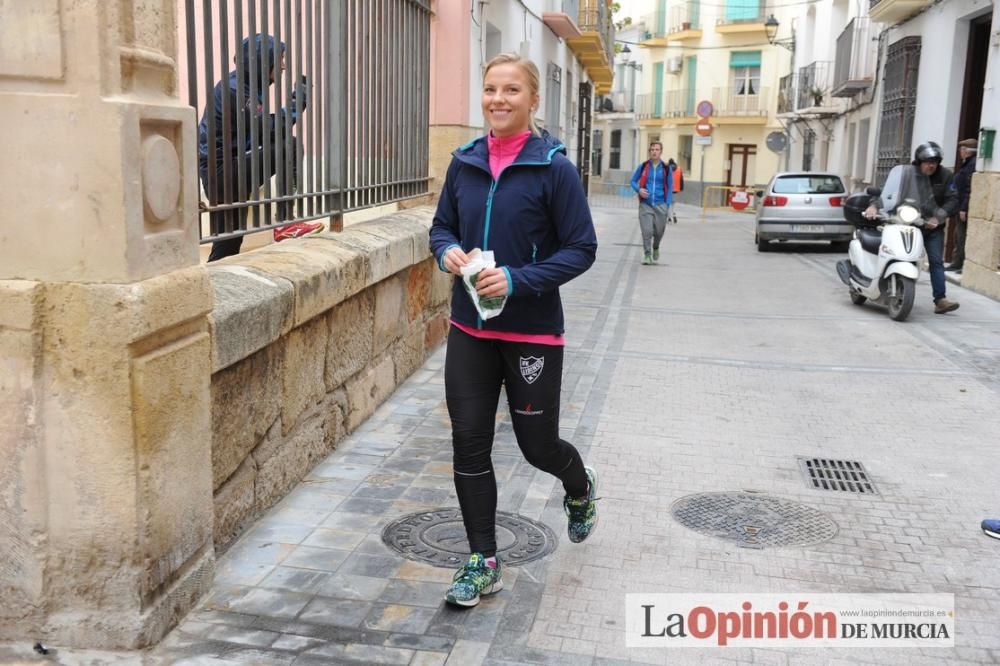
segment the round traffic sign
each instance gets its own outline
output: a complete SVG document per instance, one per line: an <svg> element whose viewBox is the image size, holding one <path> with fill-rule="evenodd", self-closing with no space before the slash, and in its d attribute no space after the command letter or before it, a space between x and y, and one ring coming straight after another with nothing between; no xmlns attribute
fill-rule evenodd
<svg viewBox="0 0 1000 666"><path fill-rule="evenodd" d="M695 126L696 133L700 136L706 137L711 135L713 130L712 124L706 119L702 117Z"/></svg>
<svg viewBox="0 0 1000 666"><path fill-rule="evenodd" d="M749 193L743 190L736 190L731 193L730 198L730 205L736 210L743 210L749 205L750 201Z"/></svg>
<svg viewBox="0 0 1000 666"><path fill-rule="evenodd" d="M781 153L787 148L788 142L786 134L779 131L775 131L768 134L766 138L766 145L772 152Z"/></svg>
<svg viewBox="0 0 1000 666"><path fill-rule="evenodd" d="M713 114L714 110L714 106L710 101L706 100L702 100L697 104L696 111L698 116L704 118L708 118Z"/></svg>

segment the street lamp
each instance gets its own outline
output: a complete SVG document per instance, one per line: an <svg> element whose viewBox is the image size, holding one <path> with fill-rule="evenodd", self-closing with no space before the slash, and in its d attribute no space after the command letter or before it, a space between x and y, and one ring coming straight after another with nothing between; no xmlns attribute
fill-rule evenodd
<svg viewBox="0 0 1000 666"><path fill-rule="evenodd" d="M642 63L637 63L631 62L630 59L631 50L626 42L620 53L623 55L622 64L627 67L629 67L637 71L642 71Z"/></svg>
<svg viewBox="0 0 1000 666"><path fill-rule="evenodd" d="M777 45L794 52L795 48L795 44L794 31L792 37L784 39L775 39L779 26L779 22L772 13L766 20L764 24L766 35L769 43L773 45Z"/></svg>

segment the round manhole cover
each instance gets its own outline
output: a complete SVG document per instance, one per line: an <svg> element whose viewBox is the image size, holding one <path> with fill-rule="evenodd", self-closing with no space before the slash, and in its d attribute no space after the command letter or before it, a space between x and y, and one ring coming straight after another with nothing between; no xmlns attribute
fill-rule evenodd
<svg viewBox="0 0 1000 666"><path fill-rule="evenodd" d="M672 507L673 516L683 525L698 532L736 542L738 546L752 548L813 545L833 538L838 532L838 526L828 514L803 504L765 495L746 492L721 492L691 495L677 500Z"/></svg>
<svg viewBox="0 0 1000 666"><path fill-rule="evenodd" d="M392 522L383 530L382 539L385 544L408 559L425 562L434 566L450 568L458 566L467 559L469 551L460 509L456 507L447 507L409 514ZM554 551L557 542L553 531L543 524L518 515L504 512L497 512L497 538L498 554L504 565L517 565L538 559Z"/></svg>

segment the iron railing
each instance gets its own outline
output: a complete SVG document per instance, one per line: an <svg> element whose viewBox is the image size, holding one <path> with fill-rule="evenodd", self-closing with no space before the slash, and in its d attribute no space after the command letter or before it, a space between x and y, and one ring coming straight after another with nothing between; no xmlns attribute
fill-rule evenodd
<svg viewBox="0 0 1000 666"><path fill-rule="evenodd" d="M684 4L671 7L669 11L670 15L668 28L670 33L683 32L687 30L697 30L701 29L700 13L700 4L699 0L690 0Z"/></svg>
<svg viewBox="0 0 1000 666"><path fill-rule="evenodd" d="M771 12L764 4L763 0L726 0L720 16L716 20L716 25L728 25L752 23L764 23Z"/></svg>
<svg viewBox="0 0 1000 666"><path fill-rule="evenodd" d="M428 0L344 0L335 3L315 0L183 0L180 39L185 46L181 69L182 93L199 114L199 170L211 223L202 231L202 243L236 237L298 221L340 217L345 212L424 194L428 188L429 68L430 10Z"/></svg>
<svg viewBox="0 0 1000 666"><path fill-rule="evenodd" d="M602 39L608 64L614 62L614 48L615 28L608 3L604 0L579 0L579 17L578 26L581 32L589 32L598 33Z"/></svg>
<svg viewBox="0 0 1000 666"><path fill-rule="evenodd" d="M777 113L787 113L795 111L795 82L797 77L793 74L789 74L780 78L779 83L779 90L777 104Z"/></svg>
<svg viewBox="0 0 1000 666"><path fill-rule="evenodd" d="M630 91L613 91L606 95L597 97L595 111L599 113L630 113L635 111L635 95Z"/></svg>
<svg viewBox="0 0 1000 666"><path fill-rule="evenodd" d="M636 118L639 120L659 118L663 118L663 111L664 107L662 95L658 97L655 93L645 93L636 95L635 109L636 113Z"/></svg>
<svg viewBox="0 0 1000 666"><path fill-rule="evenodd" d="M628 183L603 182L595 180L591 182L588 197L591 206L634 209L638 206L638 199L636 194Z"/></svg>
<svg viewBox="0 0 1000 666"><path fill-rule="evenodd" d="M695 96L691 90L687 89L681 89L667 91L665 95L664 114L667 117L675 117L694 116L696 103Z"/></svg>
<svg viewBox="0 0 1000 666"><path fill-rule="evenodd" d="M670 25L667 11L657 9L655 12L643 15L639 22L645 27L644 40L657 39L662 39L668 34Z"/></svg>
<svg viewBox="0 0 1000 666"><path fill-rule="evenodd" d="M831 78L832 72L831 62L825 61L816 61L805 67L800 68L798 78L798 91L796 108L797 110L828 105L828 95L832 82Z"/></svg>
<svg viewBox="0 0 1000 666"><path fill-rule="evenodd" d="M767 116L768 87L761 87L752 94L744 94L743 88L729 87L718 88L713 88L712 101L715 109L713 113L717 116Z"/></svg>
<svg viewBox="0 0 1000 666"><path fill-rule="evenodd" d="M872 46L871 21L868 17L855 17L837 38L836 47L836 57L831 95L839 97L850 97L869 88L874 80L875 72L875 50Z"/></svg>

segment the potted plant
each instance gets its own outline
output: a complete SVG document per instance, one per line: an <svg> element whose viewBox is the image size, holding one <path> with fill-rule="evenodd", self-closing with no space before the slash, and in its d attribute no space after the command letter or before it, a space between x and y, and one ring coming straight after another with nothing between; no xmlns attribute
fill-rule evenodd
<svg viewBox="0 0 1000 666"><path fill-rule="evenodd" d="M821 106L823 102L824 93L822 89L818 87L814 87L810 89L810 94L813 100L815 106Z"/></svg>

